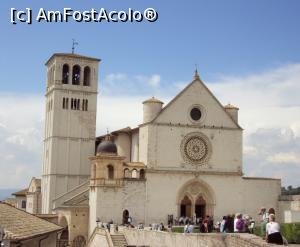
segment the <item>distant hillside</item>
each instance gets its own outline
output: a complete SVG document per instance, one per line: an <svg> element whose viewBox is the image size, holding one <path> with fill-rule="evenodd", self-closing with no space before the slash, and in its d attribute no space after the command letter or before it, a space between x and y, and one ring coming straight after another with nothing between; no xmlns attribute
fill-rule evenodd
<svg viewBox="0 0 300 247"><path fill-rule="evenodd" d="M11 194L14 192L21 190L19 189L0 189L0 201L1 201L9 197L13 197Z"/></svg>

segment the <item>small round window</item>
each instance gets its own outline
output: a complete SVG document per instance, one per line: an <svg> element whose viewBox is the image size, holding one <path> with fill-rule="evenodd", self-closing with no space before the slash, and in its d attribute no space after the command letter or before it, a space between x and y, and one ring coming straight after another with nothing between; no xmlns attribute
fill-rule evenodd
<svg viewBox="0 0 300 247"><path fill-rule="evenodd" d="M202 115L201 110L197 107L193 107L190 112L190 116L192 120L197 121L199 121L200 120Z"/></svg>

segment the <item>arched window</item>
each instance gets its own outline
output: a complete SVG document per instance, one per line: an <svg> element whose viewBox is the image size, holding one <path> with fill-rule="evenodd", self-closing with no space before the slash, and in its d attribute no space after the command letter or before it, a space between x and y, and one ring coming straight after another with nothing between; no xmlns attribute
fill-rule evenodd
<svg viewBox="0 0 300 247"><path fill-rule="evenodd" d="M86 86L90 86L90 67L86 66L84 69L84 78L83 85Z"/></svg>
<svg viewBox="0 0 300 247"><path fill-rule="evenodd" d="M68 84L69 74L69 66L66 64L63 65L62 76L62 83L64 84Z"/></svg>
<svg viewBox="0 0 300 247"><path fill-rule="evenodd" d="M145 179L145 171L146 170L142 169L140 171L140 179Z"/></svg>
<svg viewBox="0 0 300 247"><path fill-rule="evenodd" d="M75 85L79 85L80 83L80 67L78 65L74 65L73 67L72 80L72 84Z"/></svg>
<svg viewBox="0 0 300 247"><path fill-rule="evenodd" d="M131 177L133 178L137 178L137 171L138 170L134 169L132 171Z"/></svg>
<svg viewBox="0 0 300 247"><path fill-rule="evenodd" d="M130 172L128 168L125 168L124 171L124 178L130 178Z"/></svg>
<svg viewBox="0 0 300 247"><path fill-rule="evenodd" d="M108 175L108 179L114 179L114 167L112 165L108 165L107 167Z"/></svg>

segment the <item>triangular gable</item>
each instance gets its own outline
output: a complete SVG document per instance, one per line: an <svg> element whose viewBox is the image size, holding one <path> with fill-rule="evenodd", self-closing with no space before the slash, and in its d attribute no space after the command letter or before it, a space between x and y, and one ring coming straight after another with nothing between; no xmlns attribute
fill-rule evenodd
<svg viewBox="0 0 300 247"><path fill-rule="evenodd" d="M204 118L201 122L202 125L211 126L222 127L237 128L242 129L232 118L225 110L222 104L218 100L200 79L195 79L189 84L167 104L158 115L158 116L151 121L151 123L163 123L186 124L193 124L189 119L189 109L194 105L201 105L204 109Z"/></svg>

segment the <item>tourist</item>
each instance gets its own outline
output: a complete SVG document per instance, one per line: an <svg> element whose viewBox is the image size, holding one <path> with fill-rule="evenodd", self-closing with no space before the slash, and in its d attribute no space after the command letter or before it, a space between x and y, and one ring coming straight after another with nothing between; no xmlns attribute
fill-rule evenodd
<svg viewBox="0 0 300 247"><path fill-rule="evenodd" d="M188 225L187 224L185 225L183 231L184 229L184 233L187 233L188 231Z"/></svg>
<svg viewBox="0 0 300 247"><path fill-rule="evenodd" d="M208 216L203 220L202 225L202 232L207 233L208 233L208 224L209 216Z"/></svg>
<svg viewBox="0 0 300 247"><path fill-rule="evenodd" d="M280 232L280 225L276 222L275 221L275 216L274 214L270 214L269 217L269 223L266 224L266 240L268 243L283 244L283 240L282 236Z"/></svg>
<svg viewBox="0 0 300 247"><path fill-rule="evenodd" d="M179 225L183 225L184 223L184 218L181 216L179 219Z"/></svg>
<svg viewBox="0 0 300 247"><path fill-rule="evenodd" d="M240 233L244 232L244 226L245 228L244 220L242 218L242 214L237 214L235 222L235 227L234 225L235 231L236 232Z"/></svg>
<svg viewBox="0 0 300 247"><path fill-rule="evenodd" d="M131 216L129 216L127 221L130 226L132 222L132 220Z"/></svg>
<svg viewBox="0 0 300 247"><path fill-rule="evenodd" d="M174 221L175 226L176 225L179 225L179 220L177 216Z"/></svg>
<svg viewBox="0 0 300 247"><path fill-rule="evenodd" d="M214 225L213 217L211 216L207 216L208 218L208 232L211 233L213 231Z"/></svg>
<svg viewBox="0 0 300 247"><path fill-rule="evenodd" d="M249 219L249 224L248 229L251 234L255 233L254 232L255 226L255 220L252 218Z"/></svg>
<svg viewBox="0 0 300 247"><path fill-rule="evenodd" d="M166 230L165 229L164 224L161 222L159 226L159 230L162 231Z"/></svg>
<svg viewBox="0 0 300 247"><path fill-rule="evenodd" d="M259 213L259 214L261 217L261 225L260 223L261 236L265 236L266 234L266 225L268 222L268 213L266 212L266 208L264 207L262 207Z"/></svg>
<svg viewBox="0 0 300 247"><path fill-rule="evenodd" d="M236 224L238 220L238 217L239 213L237 213L234 218L233 224L234 222L233 228L233 232L238 232L237 227L236 229Z"/></svg>
<svg viewBox="0 0 300 247"><path fill-rule="evenodd" d="M275 216L275 209L274 208L270 208L268 211L269 216L270 214L274 214Z"/></svg>
<svg viewBox="0 0 300 247"><path fill-rule="evenodd" d="M227 218L226 216L223 216L223 218L220 224L220 231L221 233L226 232L226 227L225 229Z"/></svg>
<svg viewBox="0 0 300 247"><path fill-rule="evenodd" d="M187 233L193 233L194 227L194 225L193 224L189 224L187 228Z"/></svg>
<svg viewBox="0 0 300 247"><path fill-rule="evenodd" d="M107 224L107 228L110 233L111 224L112 225L113 224L113 220L111 219Z"/></svg>

